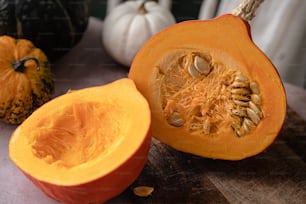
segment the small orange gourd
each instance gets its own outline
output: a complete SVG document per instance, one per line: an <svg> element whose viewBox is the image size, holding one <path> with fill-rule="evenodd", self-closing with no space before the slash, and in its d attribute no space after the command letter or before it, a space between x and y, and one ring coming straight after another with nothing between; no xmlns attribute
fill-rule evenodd
<svg viewBox="0 0 306 204"><path fill-rule="evenodd" d="M11 159L28 178L39 188L50 197L65 203L101 203L119 194L135 180L146 163L151 139L149 132L150 124L150 112L147 101L137 90L132 80L126 79L121 79L110 84L98 87L93 87L70 92L47 103L38 109L20 125L12 135L9 145L9 155Z"/></svg>
<svg viewBox="0 0 306 204"><path fill-rule="evenodd" d="M0 120L12 124L19 124L33 112L37 108L49 100L54 88L54 79L50 69L50 64L47 57L41 49L35 47L31 41L24 39L17 39L7 36L0 36Z"/></svg>
<svg viewBox="0 0 306 204"><path fill-rule="evenodd" d="M129 77L135 81L137 87L149 102L152 114L152 135L161 141L178 150L209 158L231 160L238 160L258 154L268 147L276 138L284 122L286 111L286 97L282 82L275 67L260 49L252 41L249 23L241 17L231 14L226 14L214 19L208 20L195 20L182 22L163 30L148 41L137 54L131 66ZM252 5L247 5L242 11L255 5L259 1L249 0ZM247 17L252 16L253 12L243 15Z"/></svg>

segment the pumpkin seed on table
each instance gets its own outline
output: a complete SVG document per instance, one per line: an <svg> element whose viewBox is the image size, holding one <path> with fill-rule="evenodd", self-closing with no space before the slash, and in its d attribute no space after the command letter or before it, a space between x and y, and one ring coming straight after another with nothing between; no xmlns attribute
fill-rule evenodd
<svg viewBox="0 0 306 204"><path fill-rule="evenodd" d="M138 196L141 197L147 197L151 195L153 193L154 189L153 187L147 186L138 186L134 188L133 189L133 193Z"/></svg>

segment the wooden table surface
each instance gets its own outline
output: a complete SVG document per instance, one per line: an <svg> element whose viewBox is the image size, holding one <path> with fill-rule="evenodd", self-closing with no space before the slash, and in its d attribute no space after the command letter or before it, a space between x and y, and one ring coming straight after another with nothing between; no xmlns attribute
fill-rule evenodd
<svg viewBox="0 0 306 204"><path fill-rule="evenodd" d="M225 161L202 158L176 151L157 141L153 140L147 164L138 179L123 193L106 203L243 203L306 203L306 91L302 89L289 84L285 84L288 100L288 112L284 127L276 141L264 152L256 156L240 161ZM63 94L69 89L77 89L97 85L105 84L120 78L127 77L128 69L115 64L104 52L101 43L101 36L102 22L94 18L90 18L90 24L81 42L65 56L52 65L56 80L55 92L54 97ZM0 204L54 204L59 203L50 199L32 185L14 165L8 158L7 148L9 139L16 126L0 123ZM152 195L146 198L141 198L133 195L132 188L141 185L154 186L154 191Z"/></svg>

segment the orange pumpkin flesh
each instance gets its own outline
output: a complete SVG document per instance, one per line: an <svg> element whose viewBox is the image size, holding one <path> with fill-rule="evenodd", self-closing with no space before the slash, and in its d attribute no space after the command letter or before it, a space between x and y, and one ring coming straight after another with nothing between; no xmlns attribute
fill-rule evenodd
<svg viewBox="0 0 306 204"><path fill-rule="evenodd" d="M11 138L9 145L9 155L12 160L33 182L37 186L50 197L66 203L80 203L103 202L120 193L133 182L140 173L147 159L151 139L149 134L150 120L150 112L147 102L137 90L133 82L128 79L121 79L108 85L83 89L69 93L52 100L37 110L16 129Z"/></svg>
<svg viewBox="0 0 306 204"><path fill-rule="evenodd" d="M129 77L135 81L137 87L149 102L152 114L152 135L161 141L181 151L215 159L238 160L258 154L268 147L274 140L278 134L284 121L286 112L286 96L281 80L273 64L253 42L251 38L249 24L237 16L227 14L211 20L202 20L186 21L170 27L162 31L149 40L137 54L131 66ZM250 117L251 113L249 105L253 100L254 95L261 100L255 106L260 110L256 116L259 120ZM261 93L255 94L257 90L250 88L254 82ZM247 94L243 93L235 94L237 90L246 90ZM205 61L204 65L196 62L196 58ZM247 121L251 121L249 126L244 125ZM238 111L241 117L233 113ZM236 101L235 97L244 98ZM242 85L237 83L243 81ZM205 73L205 69L210 70Z"/></svg>

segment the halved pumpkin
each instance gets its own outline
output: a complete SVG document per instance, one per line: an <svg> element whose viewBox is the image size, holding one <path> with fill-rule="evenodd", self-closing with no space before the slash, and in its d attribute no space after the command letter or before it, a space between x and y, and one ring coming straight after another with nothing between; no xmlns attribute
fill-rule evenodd
<svg viewBox="0 0 306 204"><path fill-rule="evenodd" d="M131 79L121 79L110 84L98 87L88 88L71 92L52 100L37 110L16 129L11 138L9 145L9 154L11 159L31 181L50 197L65 203L80 203L103 202L119 194L135 180L146 163L151 139L149 134L150 122L150 111L146 100L137 90Z"/></svg>
<svg viewBox="0 0 306 204"><path fill-rule="evenodd" d="M131 66L129 77L135 81L137 87L149 102L152 114L152 135L161 141L181 151L215 159L238 160L258 154L268 147L274 140L278 134L284 121L286 112L286 97L282 82L275 67L265 55L254 43L250 35L249 23L236 16L229 14L224 15L210 20L193 20L180 23L163 30L148 41L137 54Z"/></svg>

